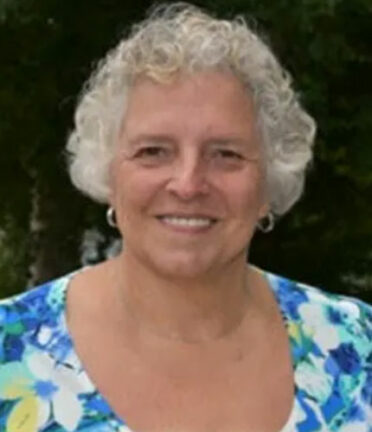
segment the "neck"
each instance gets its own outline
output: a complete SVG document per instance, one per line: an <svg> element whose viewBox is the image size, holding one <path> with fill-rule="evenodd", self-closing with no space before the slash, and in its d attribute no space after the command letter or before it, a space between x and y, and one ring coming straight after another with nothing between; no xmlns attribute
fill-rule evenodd
<svg viewBox="0 0 372 432"><path fill-rule="evenodd" d="M243 257L208 276L183 279L164 277L144 266L128 253L123 253L113 261L112 272L112 285L116 291L114 298L120 299L116 306L120 316L124 317L121 325L130 326L140 333L144 333L170 340L192 343L205 342L225 338L234 333L239 327L248 311L254 310L252 292L250 288L254 282L253 271L249 269Z"/></svg>

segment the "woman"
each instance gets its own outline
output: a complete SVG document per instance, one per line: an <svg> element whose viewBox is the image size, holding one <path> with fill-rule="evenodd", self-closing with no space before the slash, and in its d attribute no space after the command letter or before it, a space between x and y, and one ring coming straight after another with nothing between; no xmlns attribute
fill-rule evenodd
<svg viewBox="0 0 372 432"><path fill-rule="evenodd" d="M246 432L308 431L366 432L370 430L371 398L371 308L355 299L335 296L260 270L245 262L248 248L256 228L271 230L275 215L286 213L302 193L305 169L311 158L315 124L301 107L291 87L290 80L266 45L240 20L220 21L192 6L179 4L158 9L111 52L91 79L76 111L76 127L68 142L71 178L77 187L95 199L109 204L108 219L120 232L126 244L117 257L2 302L2 366L0 370L0 430L22 431Z"/></svg>

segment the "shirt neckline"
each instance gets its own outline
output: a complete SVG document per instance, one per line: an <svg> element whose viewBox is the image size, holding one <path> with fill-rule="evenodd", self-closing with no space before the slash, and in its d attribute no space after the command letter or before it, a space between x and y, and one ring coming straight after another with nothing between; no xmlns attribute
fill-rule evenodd
<svg viewBox="0 0 372 432"><path fill-rule="evenodd" d="M62 301L61 308L61 322L62 330L65 334L69 342L71 349L71 353L78 370L85 375L85 380L89 382L89 385L105 407L109 417L115 419L120 428L126 427L125 432L136 432L128 426L124 419L115 413L106 399L101 393L92 380L86 370L75 348L75 344L69 331L67 322L66 305L67 293L69 285L73 277L85 270L85 267L76 271L66 275L61 278L58 284L53 284L53 288L60 291ZM298 395L297 396L296 362L293 353L293 344L289 335L287 322L289 319L285 311L284 302L274 284L278 276L255 267L253 267L257 270L264 276L273 294L278 307L282 316L283 323L286 329L290 350L290 355L293 371L295 390L291 409L287 421L278 432L294 432L297 418L297 412L299 408Z"/></svg>

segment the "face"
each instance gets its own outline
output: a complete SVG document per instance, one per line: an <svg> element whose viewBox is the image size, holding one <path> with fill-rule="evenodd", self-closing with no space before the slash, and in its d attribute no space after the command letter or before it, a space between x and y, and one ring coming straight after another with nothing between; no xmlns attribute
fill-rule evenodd
<svg viewBox="0 0 372 432"><path fill-rule="evenodd" d="M196 277L221 270L237 262L245 262L246 249L252 237L257 221L266 214L264 171L262 152L252 101L240 82L232 75L220 72L208 72L190 76L181 76L166 85L144 78L140 79L132 89L111 169L112 193L110 201L115 209L119 228L125 241L124 253L147 267L164 275L182 277Z"/></svg>

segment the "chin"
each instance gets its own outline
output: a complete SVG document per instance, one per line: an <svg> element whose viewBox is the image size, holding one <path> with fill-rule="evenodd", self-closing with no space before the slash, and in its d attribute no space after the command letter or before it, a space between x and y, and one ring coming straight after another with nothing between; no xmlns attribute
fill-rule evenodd
<svg viewBox="0 0 372 432"><path fill-rule="evenodd" d="M207 259L207 257L202 257L198 254L197 256L184 253L179 254L175 253L169 257L165 257L162 259L158 256L152 263L153 270L165 277L173 279L194 279L201 278L210 272L215 267L213 264L213 260Z"/></svg>

